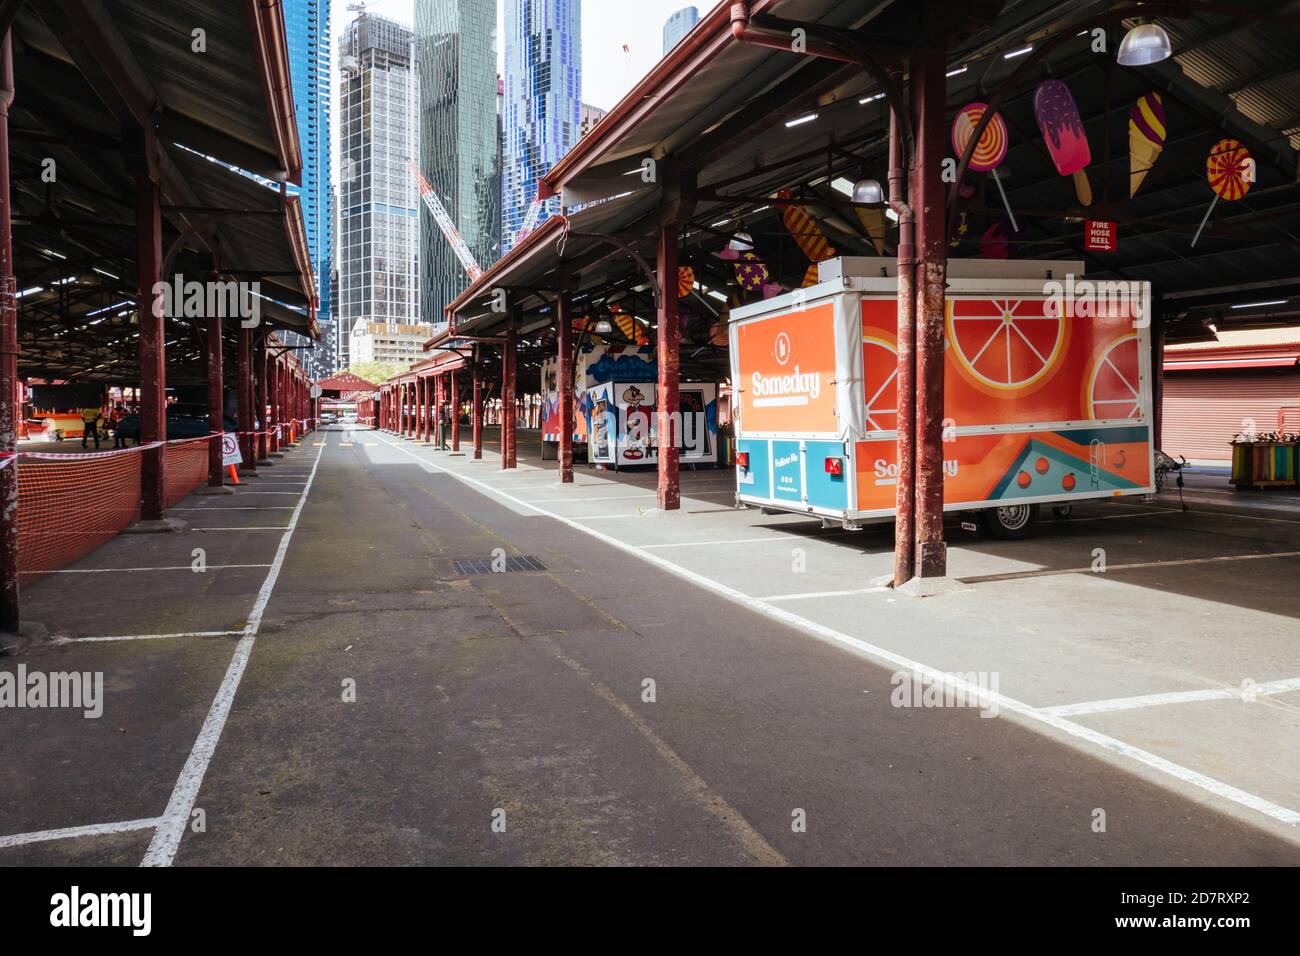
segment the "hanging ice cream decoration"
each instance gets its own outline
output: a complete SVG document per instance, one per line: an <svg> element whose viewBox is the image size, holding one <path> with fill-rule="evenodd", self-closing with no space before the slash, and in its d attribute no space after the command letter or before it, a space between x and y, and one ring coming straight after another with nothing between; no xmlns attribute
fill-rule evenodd
<svg viewBox="0 0 1300 956"><path fill-rule="evenodd" d="M1228 201L1240 200L1248 192L1255 180L1256 169L1255 162L1248 149L1236 139L1222 139L1214 145L1207 158L1206 173L1208 182L1215 195L1190 244L1194 247L1220 197Z"/></svg>
<svg viewBox="0 0 1300 956"><path fill-rule="evenodd" d="M1134 196L1164 147L1166 136L1165 114L1160 93L1150 92L1141 97L1130 112L1129 123L1130 158L1130 197Z"/></svg>
<svg viewBox="0 0 1300 956"><path fill-rule="evenodd" d="M1039 84L1034 97L1035 118L1059 175L1072 176L1080 204L1087 207L1092 201L1092 191L1085 169L1092 160L1084 126L1074 99L1067 86L1061 80L1051 79Z"/></svg>
<svg viewBox="0 0 1300 956"><path fill-rule="evenodd" d="M1014 231L1018 232L1019 228L996 169L1005 161L1008 145L1007 127L1000 114L995 112L986 126L970 158L968 169L977 172L989 172L992 176L1000 194ZM988 108L987 104L976 102L967 105L958 111L952 126L952 138L953 146L959 157L964 155L973 134Z"/></svg>

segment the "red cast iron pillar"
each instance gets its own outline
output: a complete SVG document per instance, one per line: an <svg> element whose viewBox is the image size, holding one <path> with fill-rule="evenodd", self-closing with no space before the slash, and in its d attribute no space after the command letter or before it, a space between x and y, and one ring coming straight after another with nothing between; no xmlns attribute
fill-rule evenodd
<svg viewBox="0 0 1300 956"><path fill-rule="evenodd" d="M483 457L482 430L483 408L482 376L480 364L481 357L479 345L475 344L472 348L472 425L473 459L480 461Z"/></svg>
<svg viewBox="0 0 1300 956"><path fill-rule="evenodd" d="M268 454L276 454L280 448L279 430L286 410L284 402L292 400L292 394L283 360L278 357L269 360L268 391L269 410L268 415Z"/></svg>
<svg viewBox="0 0 1300 956"><path fill-rule="evenodd" d="M657 273L659 288L657 363L658 382L656 395L658 476L657 503L660 510L676 510L680 508L678 436L674 424L679 418L680 327L678 313L677 287L678 265L677 252L678 230L676 222L668 221L660 225L658 238Z"/></svg>
<svg viewBox="0 0 1300 956"><path fill-rule="evenodd" d="M451 417L451 451L458 454L460 450L460 396L458 372L453 369L449 374L450 407Z"/></svg>
<svg viewBox="0 0 1300 956"><path fill-rule="evenodd" d="M0 630L16 634L20 627L18 564L18 495L17 462L12 458L16 451L19 409L16 361L18 352L16 290L12 249L8 113L14 97L11 38L7 29L0 50L0 454L5 457L0 463L0 606Z"/></svg>
<svg viewBox="0 0 1300 956"><path fill-rule="evenodd" d="M240 471L256 473L255 446L253 439L254 421L252 375L252 329L241 326L238 334L237 383L239 442L242 460Z"/></svg>
<svg viewBox="0 0 1300 956"><path fill-rule="evenodd" d="M165 347L162 299L153 292L161 280L162 261L160 187L152 168L153 136L141 134L143 155L139 167L134 171L136 248L138 271L138 358L141 389L139 442L143 446L166 440L165 405ZM141 519L159 520L165 517L163 447L159 445L143 451L141 481Z"/></svg>
<svg viewBox="0 0 1300 956"><path fill-rule="evenodd" d="M225 429L223 378L222 320L219 315L208 316L206 341L207 351L207 380L209 423L209 431L214 435L209 444L208 467L208 486L213 487L222 487L224 480L222 437Z"/></svg>
<svg viewBox="0 0 1300 956"><path fill-rule="evenodd" d="M915 283L916 305L915 516L916 572L920 577L943 577L946 573L946 547L943 537L943 450L945 305L947 244L946 190L941 171L948 147L946 108L946 56L943 47L926 47L914 56L911 70L918 155L913 169L912 207L916 214L916 244L919 252Z"/></svg>
<svg viewBox="0 0 1300 956"><path fill-rule="evenodd" d="M567 290L567 275L561 271L559 278L561 291L558 298L556 347L558 368L557 383L559 422L558 470L560 483L570 483L574 482L573 461L574 404L574 359L572 341L572 312L570 295Z"/></svg>
<svg viewBox="0 0 1300 956"><path fill-rule="evenodd" d="M506 341L503 347L501 444L502 450L502 468L513 469L517 467L517 459L515 443L517 410L516 397L516 361L518 313L512 310L507 321Z"/></svg>
<svg viewBox="0 0 1300 956"><path fill-rule="evenodd" d="M427 381L424 377L417 375L414 383L415 403L416 408L415 437L417 441L422 439L426 428L427 418L426 410L428 393Z"/></svg>
<svg viewBox="0 0 1300 956"><path fill-rule="evenodd" d="M268 439L267 434L269 426L268 413L268 387L267 380L270 363L267 340L264 336L257 345L255 368L257 373L256 402L256 413L259 423L257 441L257 458L259 463L265 463L268 459Z"/></svg>
<svg viewBox="0 0 1300 956"><path fill-rule="evenodd" d="M904 168L903 136L898 114L891 111L889 149L889 203L899 218L899 237L897 249L897 373L896 377L897 411L896 463L898 470L896 483L895 562L894 587L901 586L915 576L914 453L915 445L915 295L916 261L914 239L915 213L903 197L914 155L907 157L909 168Z"/></svg>

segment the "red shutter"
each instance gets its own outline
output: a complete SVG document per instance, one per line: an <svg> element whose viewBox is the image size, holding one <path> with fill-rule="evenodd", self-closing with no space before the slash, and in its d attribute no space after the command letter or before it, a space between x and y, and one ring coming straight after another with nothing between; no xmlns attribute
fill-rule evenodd
<svg viewBox="0 0 1300 956"><path fill-rule="evenodd" d="M1294 369L1274 371L1263 369L1244 369L1230 372L1165 372L1164 390L1162 450L1172 455L1181 455L1191 460L1230 461L1232 437L1247 430L1251 421L1258 433L1278 430L1281 411L1284 431L1300 432L1300 372Z"/></svg>

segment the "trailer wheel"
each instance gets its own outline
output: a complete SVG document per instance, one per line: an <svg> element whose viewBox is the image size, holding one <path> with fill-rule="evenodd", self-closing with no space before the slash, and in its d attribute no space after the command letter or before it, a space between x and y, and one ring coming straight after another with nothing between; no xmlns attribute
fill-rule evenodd
<svg viewBox="0 0 1300 956"><path fill-rule="evenodd" d="M1032 526L1038 515L1038 505L1011 505L1009 506L987 509L980 512L980 520L985 531L992 537L1005 540L1023 539L1030 534Z"/></svg>
<svg viewBox="0 0 1300 956"><path fill-rule="evenodd" d="M1072 512L1072 505L1070 504L1053 506L1052 511L1053 515L1059 519L1064 519L1069 517Z"/></svg>

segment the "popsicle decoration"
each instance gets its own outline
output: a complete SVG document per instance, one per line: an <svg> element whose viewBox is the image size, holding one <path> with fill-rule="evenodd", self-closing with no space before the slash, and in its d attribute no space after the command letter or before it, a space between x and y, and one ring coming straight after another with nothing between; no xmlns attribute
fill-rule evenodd
<svg viewBox="0 0 1300 956"><path fill-rule="evenodd" d="M1005 159L1008 145L1007 127L1001 115L995 112L990 119L972 153L967 167L974 172L989 172L992 176L1000 194L1014 230L1018 232L1019 228L996 170ZM964 154L976 129L988 107L986 103L973 102L959 110L954 119L952 130L953 147L960 157Z"/></svg>
<svg viewBox="0 0 1300 956"><path fill-rule="evenodd" d="M1233 201L1241 199L1249 190L1255 179L1255 163L1248 149L1236 139L1221 139L1211 150L1207 158L1206 169L1207 180L1215 195L1190 244L1195 245L1219 199Z"/></svg>
<svg viewBox="0 0 1300 956"><path fill-rule="evenodd" d="M1080 205L1091 205L1092 194L1085 167L1092 161L1085 129L1074 99L1067 86L1060 80L1053 79L1042 82L1035 91L1034 102L1035 117L1059 175L1072 176Z"/></svg>
<svg viewBox="0 0 1300 956"><path fill-rule="evenodd" d="M1130 196L1135 195L1146 176L1163 150L1166 137L1165 115L1161 95L1155 91L1141 96L1130 112L1129 123L1130 158Z"/></svg>

